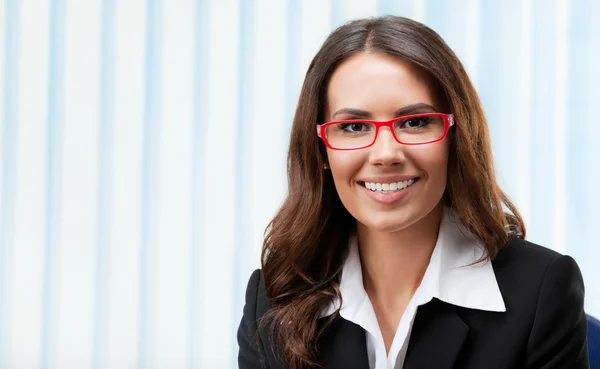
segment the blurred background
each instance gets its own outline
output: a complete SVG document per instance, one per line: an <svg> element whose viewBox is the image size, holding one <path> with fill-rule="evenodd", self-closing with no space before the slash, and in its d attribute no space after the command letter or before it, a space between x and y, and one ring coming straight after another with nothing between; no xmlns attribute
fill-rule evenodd
<svg viewBox="0 0 600 369"><path fill-rule="evenodd" d="M264 229L286 193L285 158L291 120L304 72L328 33L348 19L387 14L403 15L421 21L440 33L462 60L479 92L488 116L500 184L522 211L529 228L528 239L576 258L586 281L586 312L600 317L600 252L596 233L600 224L600 137L597 108L600 100L600 2L593 0L400 0L119 0L0 0L0 368L237 368L235 332L240 321L247 278L257 268Z"/></svg>

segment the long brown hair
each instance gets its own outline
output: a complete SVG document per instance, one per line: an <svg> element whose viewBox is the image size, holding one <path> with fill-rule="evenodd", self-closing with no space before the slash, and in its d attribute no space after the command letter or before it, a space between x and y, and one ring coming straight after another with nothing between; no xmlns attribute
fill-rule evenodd
<svg viewBox="0 0 600 369"><path fill-rule="evenodd" d="M447 185L443 200L445 205L455 209L464 224L485 246L487 256L493 259L507 242L510 234L525 237L525 228L521 215L496 183L490 140L485 116L478 96L461 62L439 35L421 23L401 17L387 16L353 21L339 27L328 37L310 64L303 84L293 122L287 160L288 192L285 201L267 228L262 253L262 273L267 294L273 306L260 322L260 327L268 326L276 347L281 347L280 353L292 369L299 369L318 365L317 340L336 315L331 315L322 326L317 323L321 313L335 298L340 298L339 281L349 234L355 227L355 221L342 204L335 189L331 173L322 169L326 160L325 148L315 133L315 123L323 123L327 84L334 70L343 61L359 52L384 53L412 62L428 72L438 87L457 123L449 137L450 145ZM510 211L506 214L503 205Z"/></svg>

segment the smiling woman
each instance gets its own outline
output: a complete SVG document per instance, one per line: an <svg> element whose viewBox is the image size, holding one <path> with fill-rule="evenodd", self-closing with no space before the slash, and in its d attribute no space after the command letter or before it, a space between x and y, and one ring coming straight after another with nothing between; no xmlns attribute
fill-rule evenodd
<svg viewBox="0 0 600 369"><path fill-rule="evenodd" d="M288 196L267 230L262 256L262 269L254 272L248 284L244 314L238 330L239 368L366 368L376 369L403 368L588 368L582 277L575 260L524 240L526 230L518 211L496 183L487 125L479 99L460 61L436 33L413 20L391 16L353 21L340 27L330 35L309 66L294 119L288 157Z"/></svg>

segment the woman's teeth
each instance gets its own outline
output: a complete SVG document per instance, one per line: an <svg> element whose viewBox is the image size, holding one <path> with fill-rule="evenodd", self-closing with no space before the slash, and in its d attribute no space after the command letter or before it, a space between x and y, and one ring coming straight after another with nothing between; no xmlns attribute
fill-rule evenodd
<svg viewBox="0 0 600 369"><path fill-rule="evenodd" d="M392 192L401 190L410 186L415 182L415 178L405 181L390 183L383 183L365 182L365 187L375 192Z"/></svg>

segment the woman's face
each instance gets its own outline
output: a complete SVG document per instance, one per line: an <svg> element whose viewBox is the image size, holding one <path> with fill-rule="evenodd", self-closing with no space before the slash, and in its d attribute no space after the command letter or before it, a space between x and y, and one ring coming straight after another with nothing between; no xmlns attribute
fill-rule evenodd
<svg viewBox="0 0 600 369"><path fill-rule="evenodd" d="M395 140L389 128L383 127L372 147L347 151L327 149L327 158L337 191L344 206L357 221L368 228L384 232L395 232L406 228L424 218L439 204L445 189L449 147L448 136L439 142L420 145L402 145ZM388 55L361 52L344 61L334 72L327 87L326 121L353 119L364 119L387 121L402 115L442 111L442 103L438 97L427 74L411 63ZM402 189L384 193L365 188L366 183L390 184L404 181L411 186Z"/></svg>

